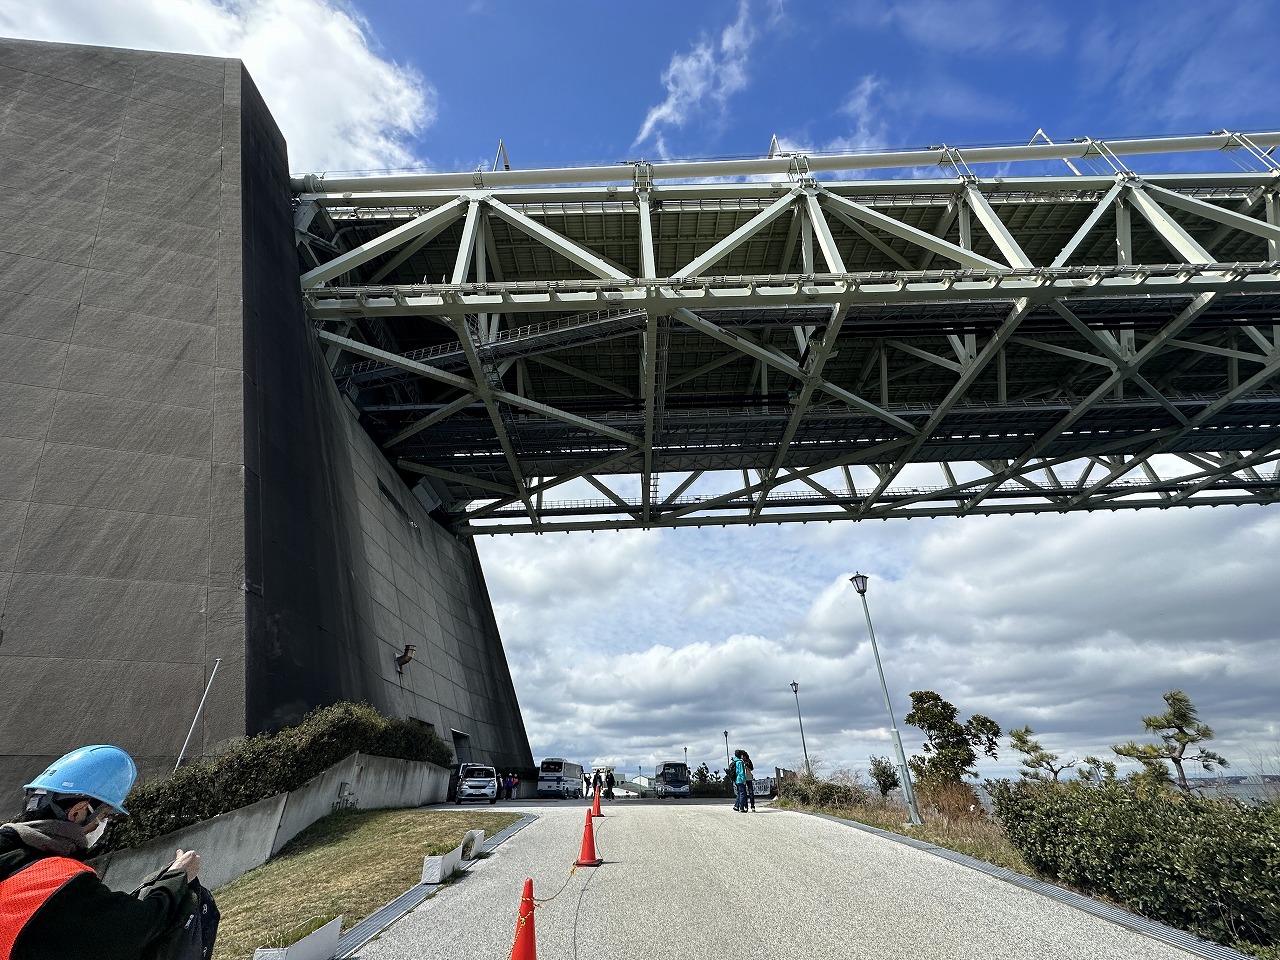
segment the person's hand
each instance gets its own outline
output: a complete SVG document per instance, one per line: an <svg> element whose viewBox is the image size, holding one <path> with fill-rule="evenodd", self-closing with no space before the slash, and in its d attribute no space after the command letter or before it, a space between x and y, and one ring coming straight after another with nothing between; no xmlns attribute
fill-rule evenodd
<svg viewBox="0 0 1280 960"><path fill-rule="evenodd" d="M175 859L171 865L170 870L182 870L186 875L188 883L198 878L200 866L200 857L194 850L186 851L177 849Z"/></svg>

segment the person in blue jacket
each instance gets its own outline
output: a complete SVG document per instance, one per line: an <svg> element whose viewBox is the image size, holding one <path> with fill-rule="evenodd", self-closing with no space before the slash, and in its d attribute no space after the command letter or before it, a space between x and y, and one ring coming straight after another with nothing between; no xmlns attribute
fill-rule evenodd
<svg viewBox="0 0 1280 960"><path fill-rule="evenodd" d="M731 768L734 779L735 797L734 812L748 812L746 769L743 750L739 749L734 751L734 757Z"/></svg>

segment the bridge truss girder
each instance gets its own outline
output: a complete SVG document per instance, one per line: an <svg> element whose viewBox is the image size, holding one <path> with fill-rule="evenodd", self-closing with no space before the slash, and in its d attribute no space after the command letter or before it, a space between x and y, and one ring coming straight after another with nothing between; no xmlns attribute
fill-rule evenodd
<svg viewBox="0 0 1280 960"><path fill-rule="evenodd" d="M1134 175L1105 143L1083 156L1111 167L1104 175L978 178L958 150L945 153L955 178L817 181L806 157L790 157L786 174L765 182L662 183L662 168L635 163L629 184L539 183L538 171L519 172L529 186L492 186L477 172L470 187L439 189L432 176L343 181L336 193L315 176L300 179L296 208L304 300L337 379L375 441L459 533L483 533L1267 503L1280 498L1280 172L1265 150L1280 134L1230 140L1258 170L1233 173Z"/></svg>

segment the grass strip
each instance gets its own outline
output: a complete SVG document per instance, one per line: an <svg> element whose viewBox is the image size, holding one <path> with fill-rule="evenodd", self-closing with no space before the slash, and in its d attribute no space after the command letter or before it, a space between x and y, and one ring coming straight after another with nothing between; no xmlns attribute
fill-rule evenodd
<svg viewBox="0 0 1280 960"><path fill-rule="evenodd" d="M999 824L982 816L928 816L921 827L906 824L907 812L905 808L892 803L876 801L851 806L829 807L806 806L783 800L774 805L828 814L940 846L1034 878L1035 874L1008 840Z"/></svg>
<svg viewBox="0 0 1280 960"><path fill-rule="evenodd" d="M344 931L420 882L423 857L444 854L458 846L469 829L483 829L489 837L521 819L518 814L409 809L339 811L321 819L289 843L274 859L215 892L222 918L213 960L251 960L254 950L313 918L342 914Z"/></svg>

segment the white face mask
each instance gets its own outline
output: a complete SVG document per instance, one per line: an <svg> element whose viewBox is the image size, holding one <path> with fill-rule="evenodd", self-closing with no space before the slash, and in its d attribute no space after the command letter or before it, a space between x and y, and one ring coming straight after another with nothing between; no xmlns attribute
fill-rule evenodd
<svg viewBox="0 0 1280 960"><path fill-rule="evenodd" d="M86 839L88 848L92 849L101 838L105 832L108 825L108 820L105 818L99 820L94 828L86 834Z"/></svg>

